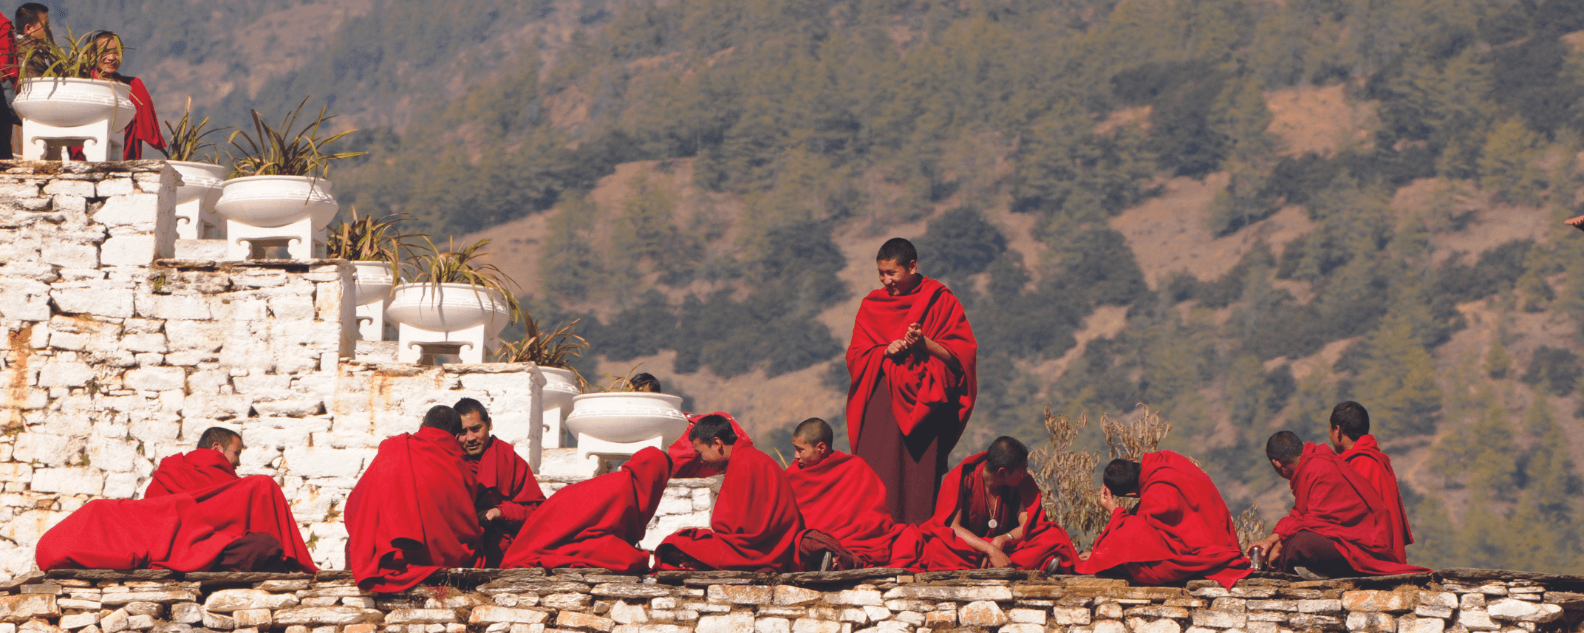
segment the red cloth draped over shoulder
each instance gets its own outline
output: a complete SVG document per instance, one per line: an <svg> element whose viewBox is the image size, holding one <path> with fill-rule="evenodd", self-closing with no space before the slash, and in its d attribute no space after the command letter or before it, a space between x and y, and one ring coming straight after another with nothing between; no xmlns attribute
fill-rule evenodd
<svg viewBox="0 0 1584 633"><path fill-rule="evenodd" d="M686 528L666 537L660 547L673 546L688 556L713 569L754 571L767 568L789 571L796 551L797 538L804 528L795 497L785 472L774 460L755 448L734 446L708 529Z"/></svg>
<svg viewBox="0 0 1584 633"><path fill-rule="evenodd" d="M522 527L502 561L501 568L541 567L545 568L574 567L609 569L624 574L644 574L650 571L650 554L636 546L642 539L663 495L671 469L668 456L654 447L639 450L619 471L563 487L538 508Z"/></svg>
<svg viewBox="0 0 1584 633"><path fill-rule="evenodd" d="M699 460L688 434L699 419L711 415L720 415L729 421L738 438L734 446L740 448L754 446L747 433L731 415L724 412L688 414L689 425L679 439L667 448L667 452L671 458L673 470L671 478L698 478L709 477L721 474L721 472Z"/></svg>
<svg viewBox="0 0 1584 633"><path fill-rule="evenodd" d="M396 592L411 588L438 569L468 566L474 562L474 543L482 533L475 510L476 482L463 461L464 452L454 436L434 427L422 427L416 432L385 439L346 501L345 523L349 533L348 566L362 590L374 592Z"/></svg>
<svg viewBox="0 0 1584 633"><path fill-rule="evenodd" d="M1222 496L1207 474L1185 457L1170 451L1159 451L1143 455L1139 480L1140 502L1134 510L1117 509L1096 542L1090 558L1077 564L1074 570L1080 574L1095 574L1120 565L1128 565L1137 582L1152 584L1168 584L1191 578L1204 577L1220 583L1229 589L1238 581L1251 573L1248 561L1241 551L1232 518Z"/></svg>
<svg viewBox="0 0 1584 633"><path fill-rule="evenodd" d="M886 488L872 468L864 460L837 450L813 467L804 468L794 461L786 472L807 530L817 530L834 538L845 548L862 558L866 566L879 567L889 566L893 547L904 527L893 520L886 503Z"/></svg>
<svg viewBox="0 0 1584 633"><path fill-rule="evenodd" d="M142 158L142 144L145 143L157 149L164 149L166 145L152 98L143 82L138 78L115 74L106 77L95 71L92 78L114 80L129 85L131 99L135 107L135 113L132 120L126 126L123 141L123 154L120 160L138 160ZM69 149L74 160L84 160L85 156L80 145Z"/></svg>
<svg viewBox="0 0 1584 633"><path fill-rule="evenodd" d="M1300 463L1290 482L1295 499L1290 514L1278 522L1273 531L1285 539L1301 531L1308 531L1332 540L1338 550L1354 569L1362 573L1377 575L1424 572L1429 569L1394 562L1390 546L1390 517L1383 502L1370 483L1345 463L1327 446L1311 443L1305 446Z"/></svg>
<svg viewBox="0 0 1584 633"><path fill-rule="evenodd" d="M235 480L239 478L227 457L219 451L207 448L200 448L189 452L172 455L163 459L154 473L144 495L144 499L203 489L217 484Z"/></svg>
<svg viewBox="0 0 1584 633"><path fill-rule="evenodd" d="M862 300L846 357L851 380L846 412L851 447L856 447L868 400L880 375L885 374L895 418L904 435L908 434L934 410L946 408L955 409L957 428L947 435L955 443L971 414L977 394L976 361L977 342L960 303L947 287L932 278L923 278L914 292L903 296L890 296L882 289L873 291ZM886 356L885 351L891 342L903 338L911 323L919 323L925 336L943 346L955 356L962 369L961 376L949 369L944 362L920 350L905 356L899 361Z"/></svg>
<svg viewBox="0 0 1584 633"><path fill-rule="evenodd" d="M1343 461L1371 484L1384 503L1391 520L1391 526L1388 532L1394 562L1406 563L1406 546L1414 542L1401 496L1397 479L1389 457L1380 450L1373 435L1367 434L1357 440L1353 446L1339 454Z"/></svg>
<svg viewBox="0 0 1584 633"><path fill-rule="evenodd" d="M492 509L499 509L502 514L485 526L477 548L476 567L494 567L500 564L502 554L509 548L513 539L527 519L546 499L528 463L516 453L513 445L497 438L491 438L489 446L477 459L465 458L465 462L476 479L478 490L474 509L480 513Z"/></svg>
<svg viewBox="0 0 1584 633"><path fill-rule="evenodd" d="M951 526L964 507L967 511L961 522L962 526L988 540L1016 529L1021 507L1029 508L1028 524L1022 540L1005 550L1015 567L1034 570L1044 569L1053 559L1059 559L1058 571L1070 571L1077 559L1077 553L1064 529L1045 515L1040 490L1030 477L1024 477L1016 490L1016 503L996 503L993 517L978 469L988 455L982 452L966 459L943 478L934 513L930 520L916 527L919 541L918 556L913 565L903 565L917 571L946 571L978 568L985 562L985 555L957 537ZM997 526L991 529L987 523L993 518Z"/></svg>
<svg viewBox="0 0 1584 633"><path fill-rule="evenodd" d="M184 572L210 570L226 546L249 533L266 533L276 538L289 561L305 572L317 572L279 485L267 476L255 475L203 488L138 500L95 500L87 503L41 537L36 547L36 562L41 570L64 569L166 569Z"/></svg>

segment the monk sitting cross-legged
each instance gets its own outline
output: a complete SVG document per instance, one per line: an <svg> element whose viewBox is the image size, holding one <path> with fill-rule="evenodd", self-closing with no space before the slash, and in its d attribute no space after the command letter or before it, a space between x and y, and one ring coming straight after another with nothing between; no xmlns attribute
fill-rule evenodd
<svg viewBox="0 0 1584 633"><path fill-rule="evenodd" d="M922 540L918 561L908 568L929 571L1011 567L1056 573L1071 570L1077 556L1070 539L1062 527L1047 519L1041 503L1041 492L1027 472L1028 449L1015 438L1003 436L993 441L987 451L968 457L944 478L934 516L917 528Z"/></svg>
<svg viewBox="0 0 1584 633"><path fill-rule="evenodd" d="M237 480L236 467L240 465L240 455L245 447L239 434L223 427L210 427L199 437L196 450L169 456L163 459L153 474L143 498L151 498L205 488L215 484Z"/></svg>
<svg viewBox="0 0 1584 633"><path fill-rule="evenodd" d="M1294 505L1289 514L1278 522L1270 536L1252 545L1268 553L1273 568L1309 576L1342 577L1364 575L1382 575L1423 572L1427 569L1393 561L1389 532L1392 526L1384 503L1367 480L1345 464L1329 447L1312 443L1305 445L1293 432L1281 431L1267 441L1266 453L1277 473L1289 480L1294 496Z"/></svg>
<svg viewBox="0 0 1584 633"><path fill-rule="evenodd" d="M426 414L421 428L415 433L405 433L382 441L377 453L346 500L344 519L348 532L347 563L361 589L377 593L399 592L413 587L439 569L470 566L475 560L474 544L482 533L474 507L477 483L464 462L464 451L456 439L462 424L453 408L435 405Z"/></svg>
<svg viewBox="0 0 1584 633"><path fill-rule="evenodd" d="M807 531L799 539L799 562L804 569L817 570L824 551L832 552L835 569L888 566L892 558L892 548L907 527L894 521L887 508L885 486L865 461L852 455L831 450L833 430L823 419L811 418L799 424L792 437L796 460L786 471Z"/></svg>
<svg viewBox="0 0 1584 633"><path fill-rule="evenodd" d="M465 453L464 462L477 480L478 490L475 506L484 533L478 542L476 567L499 568L502 556L526 520L545 499L537 481L527 462L516 453L513 445L491 435L492 425L488 412L478 400L464 397L453 406L462 423L462 432L457 437Z"/></svg>
<svg viewBox="0 0 1584 633"><path fill-rule="evenodd" d="M790 571L794 557L797 537L804 527L785 471L772 459L751 446L734 446L738 439L729 421L721 415L707 415L694 424L688 436L701 460L713 468L724 472L724 479L712 513L709 528L685 528L665 538L656 553L663 569L722 570L755 571L763 570Z"/></svg>
<svg viewBox="0 0 1584 633"><path fill-rule="evenodd" d="M1100 503L1112 514L1108 524L1096 540L1094 549L1074 567L1078 574L1096 574L1119 566L1134 583L1154 585L1170 584L1193 578L1209 578L1229 588L1252 572L1240 548L1232 518L1219 491L1206 473L1186 458L1169 450L1143 454L1141 461L1115 459L1105 468ZM1117 505L1116 496L1139 498L1138 506L1131 511Z"/></svg>
<svg viewBox="0 0 1584 633"><path fill-rule="evenodd" d="M1337 405L1330 417L1330 440L1334 449L1345 463L1370 483L1382 500L1390 517L1389 539L1393 561L1406 564L1406 545L1414 542L1390 458L1380 450L1373 435L1369 435L1370 427L1369 415L1363 406L1356 402L1348 401Z"/></svg>
<svg viewBox="0 0 1584 633"><path fill-rule="evenodd" d="M653 447L640 450L618 471L566 486L554 494L532 514L506 552L501 567L506 568L540 567L544 568L573 567L608 569L623 574L646 574L651 568L649 553L637 547L657 509L669 479L670 457L665 453Z"/></svg>

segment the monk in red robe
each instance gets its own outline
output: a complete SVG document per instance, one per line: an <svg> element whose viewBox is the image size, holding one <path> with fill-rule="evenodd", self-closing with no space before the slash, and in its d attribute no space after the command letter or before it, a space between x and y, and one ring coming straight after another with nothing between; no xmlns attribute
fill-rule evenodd
<svg viewBox="0 0 1584 633"><path fill-rule="evenodd" d="M945 477L934 516L916 529L921 541L916 561L902 566L921 571L944 571L980 568L1014 568L1045 571L1049 573L1068 573L1077 559L1077 554L1064 528L1047 518L1042 506L1040 490L1027 473L1028 449L1015 438L1003 436L993 441L987 451L968 457Z"/></svg>
<svg viewBox="0 0 1584 633"><path fill-rule="evenodd" d="M19 86L19 66L13 22L0 13L0 83L10 82L13 94ZM12 139L15 131L14 126L20 121L12 109L8 99L0 98L0 160L9 160L14 157Z"/></svg>
<svg viewBox="0 0 1584 633"><path fill-rule="evenodd" d="M1357 402L1347 401L1334 408L1330 418L1330 440L1334 449L1345 463L1369 482L1385 504L1392 525L1388 532L1393 562L1406 563L1406 546L1414 542L1395 474L1389 457L1380 450L1374 437L1370 433L1370 420L1366 409Z"/></svg>
<svg viewBox="0 0 1584 633"><path fill-rule="evenodd" d="M947 459L966 426L976 398L976 340L959 301L942 283L919 275L916 248L906 239L894 238L884 243L876 258L882 289L871 292L861 303L846 358L851 381L846 412L853 453L870 464L885 485L890 513L899 523L918 524L931 517Z"/></svg>
<svg viewBox="0 0 1584 633"><path fill-rule="evenodd" d="M464 461L464 452L456 437L462 425L452 408L438 405L427 412L422 427L415 433L399 435L382 441L375 456L348 497L345 507L345 522L348 532L347 565L362 590L378 593L400 592L412 588L439 569L470 566L476 559L474 544L482 533L474 507L477 483Z"/></svg>
<svg viewBox="0 0 1584 633"><path fill-rule="evenodd" d="M622 574L636 575L651 572L651 554L636 546L642 539L664 493L671 469L669 455L653 447L639 450L618 471L566 486L553 495L532 514L505 554L501 568L541 567L546 568L571 567L609 569Z"/></svg>
<svg viewBox="0 0 1584 633"><path fill-rule="evenodd" d="M1223 499L1210 477L1188 459L1169 450L1143 454L1141 461L1115 459L1105 468L1100 503L1112 514L1108 524L1096 540L1093 550L1074 567L1077 574L1095 574L1118 567L1136 584L1157 585L1177 583L1188 579L1209 578L1230 589L1237 581L1251 574L1249 562L1241 551L1233 519ZM1120 506L1115 497L1139 498L1139 504L1131 511Z"/></svg>
<svg viewBox="0 0 1584 633"><path fill-rule="evenodd" d="M734 446L738 440L730 420L718 415L707 415L698 420L688 434L699 457L711 467L724 473L724 480L713 509L709 528L686 528L669 535L656 550L662 569L788 571L792 568L798 534L803 530L801 517L785 471L771 458L751 446Z"/></svg>
<svg viewBox="0 0 1584 633"><path fill-rule="evenodd" d="M1293 432L1281 431L1267 441L1266 454L1277 473L1290 481L1295 500L1290 514L1279 521L1270 536L1252 545L1267 553L1273 568L1311 576L1341 577L1425 572L1429 569L1394 562L1390 542L1391 520L1384 503L1369 482L1342 461L1328 446L1312 443L1305 445Z"/></svg>
<svg viewBox="0 0 1584 633"><path fill-rule="evenodd" d="M695 450L689 434L698 421L707 416L718 416L727 420L737 438L736 448L754 448L753 443L746 432L733 417L723 411L706 414L688 414L689 424L688 428L679 439L666 449L672 461L673 467L672 478L702 478L722 474L721 470L715 468L700 458L699 453Z"/></svg>
<svg viewBox="0 0 1584 633"><path fill-rule="evenodd" d="M885 486L866 462L852 455L832 450L833 430L821 418L811 418L799 424L792 437L796 460L787 469L787 475L807 530L799 539L799 563L806 570L820 569L820 555L827 550L833 554L833 569L848 569L889 566L892 556L892 549L907 526L894 522L886 505ZM835 541L838 547L832 548L821 535Z"/></svg>
<svg viewBox="0 0 1584 633"><path fill-rule="evenodd" d="M492 436L492 424L488 412L478 400L464 397L453 406L462 423L462 433L456 436L466 454L464 462L476 479L479 488L474 504L484 533L477 545L477 567L492 568L500 566L502 556L527 519L546 498L527 462L516 453L513 445Z"/></svg>
<svg viewBox="0 0 1584 633"><path fill-rule="evenodd" d="M245 446L240 435L224 427L211 427L201 435L196 450L165 457L154 472L143 498L151 498L204 488L216 484L239 479L235 469L240 465L240 455Z"/></svg>
<svg viewBox="0 0 1584 633"><path fill-rule="evenodd" d="M90 37L92 54L98 55L98 63L90 72L90 78L112 80L126 84L130 87L131 99L136 110L131 122L125 127L121 160L137 160L142 158L142 145L146 144L158 150L164 150L166 146L151 96L143 82L139 78L122 75L118 71L122 64L124 48L118 35L109 31L98 31ZM74 160L84 160L84 155L79 147L72 147L71 152Z"/></svg>

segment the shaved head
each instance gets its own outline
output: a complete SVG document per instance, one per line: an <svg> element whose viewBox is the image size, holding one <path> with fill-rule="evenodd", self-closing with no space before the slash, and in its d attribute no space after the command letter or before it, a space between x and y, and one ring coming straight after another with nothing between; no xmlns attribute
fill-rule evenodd
<svg viewBox="0 0 1584 633"><path fill-rule="evenodd" d="M799 439L811 446L821 443L831 446L833 439L833 432L830 425L820 418L809 418L800 423L794 431L794 438Z"/></svg>
<svg viewBox="0 0 1584 633"><path fill-rule="evenodd" d="M1301 440L1295 433L1288 431L1281 431L1271 436L1267 441L1266 452L1269 459L1285 464L1291 464L1298 461L1303 451L1303 444Z"/></svg>
<svg viewBox="0 0 1584 633"><path fill-rule="evenodd" d="M1111 461L1104 470L1103 479L1104 484L1114 495L1121 496L1139 492L1141 471L1141 464L1136 461L1118 458Z"/></svg>
<svg viewBox="0 0 1584 633"><path fill-rule="evenodd" d="M241 439L240 434L227 428L217 426L206 429L201 435L197 443L197 448L209 448L223 452L233 442Z"/></svg>
<svg viewBox="0 0 1584 633"><path fill-rule="evenodd" d="M1028 448L1018 440L1009 436L1001 436L992 442L987 451L986 462L990 469L1013 471L1027 467L1028 462Z"/></svg>
<svg viewBox="0 0 1584 633"><path fill-rule="evenodd" d="M877 261L891 261L904 266L917 261L917 251L914 245L906 238L894 237L884 243L877 253Z"/></svg>

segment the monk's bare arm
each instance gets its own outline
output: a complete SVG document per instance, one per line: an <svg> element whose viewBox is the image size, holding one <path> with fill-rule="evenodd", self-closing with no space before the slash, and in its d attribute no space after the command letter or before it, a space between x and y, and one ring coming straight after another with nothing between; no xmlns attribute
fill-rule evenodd
<svg viewBox="0 0 1584 633"><path fill-rule="evenodd" d="M954 373L961 374L962 370L961 364L952 352L936 341L927 337L922 337L922 341L928 353L933 357L940 360L948 366Z"/></svg>
<svg viewBox="0 0 1584 633"><path fill-rule="evenodd" d="M961 512L953 518L951 527L955 535L974 549L991 558L998 556L1005 556L1003 552L997 547L961 525L960 520Z"/></svg>

